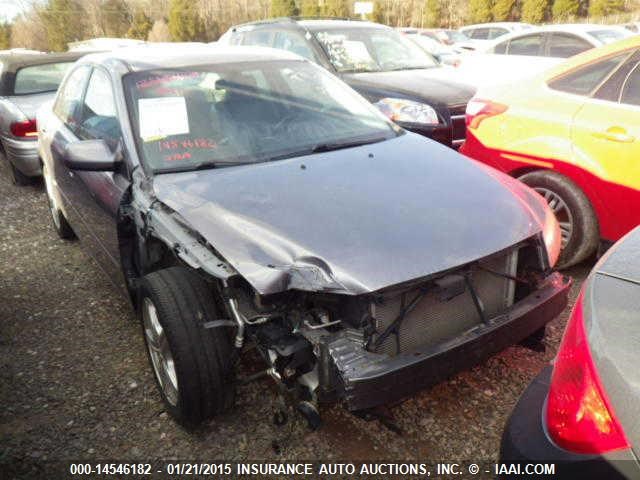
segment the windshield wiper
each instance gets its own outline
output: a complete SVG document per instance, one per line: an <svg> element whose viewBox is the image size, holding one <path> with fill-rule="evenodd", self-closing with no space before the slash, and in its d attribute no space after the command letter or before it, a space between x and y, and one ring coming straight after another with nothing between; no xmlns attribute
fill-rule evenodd
<svg viewBox="0 0 640 480"><path fill-rule="evenodd" d="M316 153L327 152L342 149L355 147L380 142L388 139L387 135L363 140L357 140L341 142L325 143L320 143L313 146L310 153Z"/></svg>
<svg viewBox="0 0 640 480"><path fill-rule="evenodd" d="M393 68L386 70L387 72L394 71L410 70L427 69L434 68L438 65L432 65L428 66L402 66Z"/></svg>
<svg viewBox="0 0 640 480"><path fill-rule="evenodd" d="M187 165L180 167L169 168L163 169L156 169L155 174L174 173L189 172L201 170L212 169L217 168L223 166L234 166L251 164L256 162L227 161L216 161L214 162L208 161L202 162L192 165Z"/></svg>

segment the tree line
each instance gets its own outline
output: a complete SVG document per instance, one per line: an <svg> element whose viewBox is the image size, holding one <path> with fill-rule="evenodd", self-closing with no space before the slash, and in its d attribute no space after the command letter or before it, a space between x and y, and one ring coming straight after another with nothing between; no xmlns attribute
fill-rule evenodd
<svg viewBox="0 0 640 480"><path fill-rule="evenodd" d="M27 9L10 23L0 24L0 49L20 47L46 51L65 51L69 42L98 37L121 37L154 41L214 41L232 25L258 19L283 16L309 16L354 17L354 0L50 0L40 1L32 0ZM579 17L597 18L625 12L629 15L637 9L639 0L375 0L373 12L368 19L393 26L440 27L457 27L465 23L478 23L492 21L524 21L534 23L557 21L570 21Z"/></svg>

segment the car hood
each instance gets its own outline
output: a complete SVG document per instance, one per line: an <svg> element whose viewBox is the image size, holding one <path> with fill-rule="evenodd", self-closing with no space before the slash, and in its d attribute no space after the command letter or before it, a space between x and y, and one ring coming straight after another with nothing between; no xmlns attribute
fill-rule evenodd
<svg viewBox="0 0 640 480"><path fill-rule="evenodd" d="M466 104L475 93L475 88L465 83L455 70L447 67L441 67L418 70L408 70L388 72L375 72L343 74L341 78L352 87L370 97L369 91L380 91L379 96L389 96L395 94L401 94L402 96L416 98L430 103L450 106Z"/></svg>
<svg viewBox="0 0 640 480"><path fill-rule="evenodd" d="M467 263L508 247L539 232L543 205L534 192L511 178L418 135L407 133L394 139L360 147L266 163L155 176L153 186L156 198L174 210L262 295L291 289L361 294L423 277Z"/></svg>
<svg viewBox="0 0 640 480"><path fill-rule="evenodd" d="M52 100L55 96L55 92L47 92L49 93L44 93L32 95L20 95L8 97L11 102L18 107L19 110L29 119L34 119L37 111L41 105L48 101Z"/></svg>

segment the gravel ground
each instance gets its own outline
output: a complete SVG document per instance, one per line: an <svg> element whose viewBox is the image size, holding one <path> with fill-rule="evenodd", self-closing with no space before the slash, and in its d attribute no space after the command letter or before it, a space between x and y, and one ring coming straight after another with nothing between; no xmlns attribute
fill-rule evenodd
<svg viewBox="0 0 640 480"><path fill-rule="evenodd" d="M464 372L435 387L412 397L391 409L400 434L377 422L356 418L337 405L323 408L324 426L312 433L296 415L283 427L276 427L271 420L278 403L275 389L267 380L240 388L236 410L192 434L185 431L172 422L165 413L147 361L140 329L128 303L77 243L59 240L53 232L42 186L18 187L11 185L5 161L0 164L0 414L0 476L19 463L37 464L59 459L83 460L116 459L147 461L163 459L198 459L210 461L284 460L363 461L408 460L433 463L446 460L497 460L502 428L519 395L539 370L553 358L567 318L567 312L549 325L545 353L537 353L521 347L512 347L470 371ZM571 304L590 265L583 265L568 272L576 279L571 297ZM36 473L30 472L15 477L30 478Z"/></svg>

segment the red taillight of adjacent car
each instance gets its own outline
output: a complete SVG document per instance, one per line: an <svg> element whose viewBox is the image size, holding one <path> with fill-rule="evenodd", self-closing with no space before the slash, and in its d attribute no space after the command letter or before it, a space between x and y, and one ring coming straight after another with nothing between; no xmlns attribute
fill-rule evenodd
<svg viewBox="0 0 640 480"><path fill-rule="evenodd" d="M592 358L585 331L583 315L583 294L581 293L575 306L565 331L555 363L547 404L546 419L549 434L557 445L568 451L585 454L599 454L629 447L629 443L607 397L600 380Z"/></svg>
<svg viewBox="0 0 640 480"><path fill-rule="evenodd" d="M28 120L19 122L15 122L11 124L10 129L12 134L17 137L37 137L37 127L35 119Z"/></svg>
<svg viewBox="0 0 640 480"><path fill-rule="evenodd" d="M487 100L477 99L472 99L468 104L466 110L466 124L468 128L477 129L483 120L507 112L508 106Z"/></svg>

